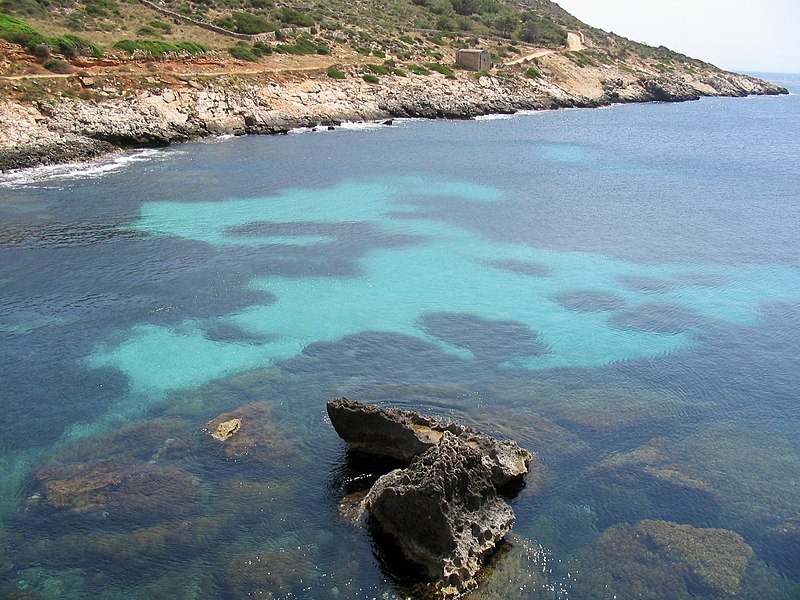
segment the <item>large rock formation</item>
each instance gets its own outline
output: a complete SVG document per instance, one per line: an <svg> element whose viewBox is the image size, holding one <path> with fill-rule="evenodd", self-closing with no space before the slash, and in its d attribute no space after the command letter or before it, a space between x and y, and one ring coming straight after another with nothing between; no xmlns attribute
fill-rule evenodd
<svg viewBox="0 0 800 600"><path fill-rule="evenodd" d="M475 586L474 576L497 544L511 529L515 519L511 507L498 497L491 479L491 472L482 459L482 454L457 436L445 430L438 443L416 458L407 469L394 470L378 479L367 496L366 505L374 522L397 541L406 558L422 566L444 596L456 595Z"/></svg>
<svg viewBox="0 0 800 600"><path fill-rule="evenodd" d="M462 425L445 421L413 412L393 408L387 409L368 405L345 398L339 398L327 404L328 414L338 435L347 442L350 448L367 453L384 456L408 462L439 443L445 432L452 434L480 453L481 459L490 471L493 484L497 487L519 484L527 474L534 455L511 440L498 440Z"/></svg>
<svg viewBox="0 0 800 600"><path fill-rule="evenodd" d="M157 147L212 135L284 133L290 129L349 120L385 120L392 117L469 118L485 114L573 107L594 107L616 102L683 101L703 96L789 93L782 87L747 76L719 71L710 66L693 74L661 73L641 64L634 71L629 67L579 67L558 53L542 57L543 69L553 75L541 78L460 75L453 78L413 75L391 78L391 85L372 85L355 76L339 81L327 77L255 75L240 79L225 75L188 77L178 83L168 78L155 78L143 87L140 80L119 73L96 78L91 85L103 100L54 96L32 104L0 98L0 170L87 159L120 148Z"/></svg>
<svg viewBox="0 0 800 600"><path fill-rule="evenodd" d="M497 488L522 483L534 455L511 440L499 440L461 425L412 412L367 405L344 398L339 398L327 404L328 414L336 431L354 450L411 463L407 468L394 470L380 477L364 497L352 493L340 506L340 513L346 521L359 522L367 509L373 529L392 538L407 560L422 567L439 597L451 597L476 586L475 577L486 559L510 530L515 519L511 507L498 496Z"/></svg>

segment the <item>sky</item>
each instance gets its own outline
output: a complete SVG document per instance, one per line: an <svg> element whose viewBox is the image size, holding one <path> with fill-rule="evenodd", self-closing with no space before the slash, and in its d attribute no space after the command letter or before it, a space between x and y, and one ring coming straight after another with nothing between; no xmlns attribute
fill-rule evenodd
<svg viewBox="0 0 800 600"><path fill-rule="evenodd" d="M800 0L554 0L563 8L587 24L654 46L664 45L671 49L706 61L728 70L742 71L800 73Z"/></svg>

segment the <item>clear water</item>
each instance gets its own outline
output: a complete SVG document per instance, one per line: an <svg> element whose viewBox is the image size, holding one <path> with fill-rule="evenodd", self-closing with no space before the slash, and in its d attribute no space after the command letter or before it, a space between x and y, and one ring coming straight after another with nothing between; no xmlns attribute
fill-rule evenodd
<svg viewBox="0 0 800 600"><path fill-rule="evenodd" d="M123 155L88 166L52 167L0 178L0 404L0 594L25 592L45 598L367 598L411 595L374 551L367 533L343 523L336 505L374 467L354 464L324 417L324 402L339 395L445 415L496 434L515 438L539 454L544 475L512 500L517 517L512 552L499 560L489 598L720 597L718 589L675 577L670 564L622 563L606 545L622 524L651 519L736 531L755 550L734 596L800 598L798 538L774 533L800 515L800 243L800 103L797 95L549 112L467 122L398 121L396 125L274 137L232 138ZM262 401L269 444L235 460L220 454L200 429L216 415ZM69 481L55 508L49 480ZM117 484L92 489L98 470ZM798 91L800 78L772 77ZM144 491L134 482L159 481Z"/></svg>

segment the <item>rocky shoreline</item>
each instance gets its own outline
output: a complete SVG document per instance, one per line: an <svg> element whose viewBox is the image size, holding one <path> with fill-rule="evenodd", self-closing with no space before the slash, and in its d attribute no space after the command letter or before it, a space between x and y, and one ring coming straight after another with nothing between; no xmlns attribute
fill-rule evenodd
<svg viewBox="0 0 800 600"><path fill-rule="evenodd" d="M155 77L132 93L119 97L116 81L80 80L89 93L85 97L53 97L26 103L0 99L0 167L2 171L51 164L86 160L121 149L157 147L215 135L276 134L302 127L331 126L343 121L369 121L403 117L465 119L488 114L573 107L596 107L619 103L695 100L703 96L771 95L788 93L785 89L763 80L711 68L693 73L648 74L615 68L577 68L560 55L547 56L547 76L540 78L494 75L476 77L472 72L459 71L453 79L441 75L390 77L375 85L355 76L342 80L334 80L323 74L260 73L246 76L224 75L180 79Z"/></svg>

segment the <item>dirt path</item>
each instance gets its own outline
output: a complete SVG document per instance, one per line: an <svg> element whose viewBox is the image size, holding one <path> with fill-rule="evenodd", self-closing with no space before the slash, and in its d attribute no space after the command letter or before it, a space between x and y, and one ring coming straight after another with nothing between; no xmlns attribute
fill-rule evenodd
<svg viewBox="0 0 800 600"><path fill-rule="evenodd" d="M559 50L547 49L542 49L505 63L503 64L508 65L514 65L522 63L543 56L559 52Z"/></svg>
<svg viewBox="0 0 800 600"><path fill-rule="evenodd" d="M539 57L560 52L563 50L545 49L539 49L534 52L505 63L505 65L514 65L526 62ZM569 51L581 51L584 47L581 35L575 32L568 32L566 50Z"/></svg>
<svg viewBox="0 0 800 600"><path fill-rule="evenodd" d="M584 47L581 36L577 33L573 32L567 32L567 50L572 51L581 51Z"/></svg>

